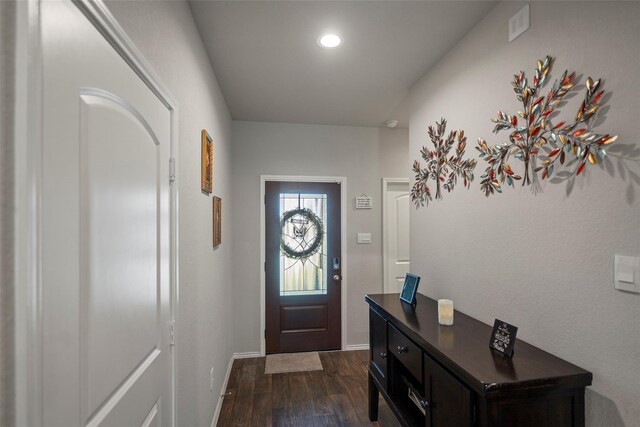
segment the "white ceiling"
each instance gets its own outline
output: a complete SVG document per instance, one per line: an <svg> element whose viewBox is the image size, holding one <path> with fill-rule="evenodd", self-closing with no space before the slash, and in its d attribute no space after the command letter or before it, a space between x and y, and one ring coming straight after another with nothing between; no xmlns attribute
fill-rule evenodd
<svg viewBox="0 0 640 427"><path fill-rule="evenodd" d="M382 126L387 119L398 119L401 127L408 127L407 96L410 88L495 5L495 1L190 1L191 8L233 120L364 126ZM332 50L321 49L317 44L317 37L326 31L336 31L344 37L344 43L340 48Z"/></svg>

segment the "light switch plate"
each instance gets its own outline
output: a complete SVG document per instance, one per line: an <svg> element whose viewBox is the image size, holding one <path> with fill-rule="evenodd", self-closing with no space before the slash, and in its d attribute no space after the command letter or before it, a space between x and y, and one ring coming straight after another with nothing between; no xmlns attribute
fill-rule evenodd
<svg viewBox="0 0 640 427"><path fill-rule="evenodd" d="M509 42L511 42L529 29L530 22L529 17L529 4L526 5L509 19Z"/></svg>
<svg viewBox="0 0 640 427"><path fill-rule="evenodd" d="M640 293L640 257L635 257L615 255L614 266L614 288L620 290L635 293Z"/></svg>
<svg viewBox="0 0 640 427"><path fill-rule="evenodd" d="M371 244L371 233L357 233L357 243L360 244Z"/></svg>

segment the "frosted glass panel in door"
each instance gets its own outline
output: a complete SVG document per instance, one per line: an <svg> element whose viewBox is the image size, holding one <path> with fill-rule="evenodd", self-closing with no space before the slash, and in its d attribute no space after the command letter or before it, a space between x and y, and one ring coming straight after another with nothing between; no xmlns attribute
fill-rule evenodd
<svg viewBox="0 0 640 427"><path fill-rule="evenodd" d="M280 198L280 229L281 234L280 251L280 296L326 294L327 286L326 267L327 263L326 250L326 234L327 198L326 194L295 194L281 193Z"/></svg>

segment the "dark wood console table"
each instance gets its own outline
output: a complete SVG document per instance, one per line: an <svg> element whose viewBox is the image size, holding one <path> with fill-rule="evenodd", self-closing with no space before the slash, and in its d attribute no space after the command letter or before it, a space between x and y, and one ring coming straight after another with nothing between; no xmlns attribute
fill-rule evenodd
<svg viewBox="0 0 640 427"><path fill-rule="evenodd" d="M417 305L411 306L401 302L398 294L377 294L364 297L370 308L369 418L377 421L379 393L384 397L400 422L406 426L449 427L463 427L584 426L584 391L593 382L591 373L518 339L515 345L513 358L509 358L489 348L488 343L493 328L456 310L454 326L438 325L437 302L420 294L416 295Z"/></svg>

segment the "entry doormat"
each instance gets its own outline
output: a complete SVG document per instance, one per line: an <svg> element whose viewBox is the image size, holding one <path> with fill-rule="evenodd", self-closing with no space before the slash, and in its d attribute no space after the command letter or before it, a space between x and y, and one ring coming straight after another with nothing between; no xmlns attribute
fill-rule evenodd
<svg viewBox="0 0 640 427"><path fill-rule="evenodd" d="M317 352L306 352L302 353L287 353L268 355L266 357L265 374L285 373L309 371L323 370L323 367Z"/></svg>

